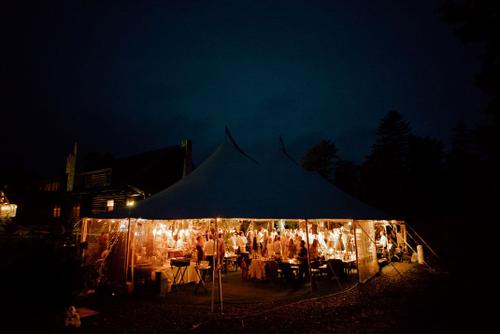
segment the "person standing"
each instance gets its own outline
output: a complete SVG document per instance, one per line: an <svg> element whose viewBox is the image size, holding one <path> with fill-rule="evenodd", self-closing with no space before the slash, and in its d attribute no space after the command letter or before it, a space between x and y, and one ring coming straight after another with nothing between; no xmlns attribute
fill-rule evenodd
<svg viewBox="0 0 500 334"><path fill-rule="evenodd" d="M255 258L260 256L259 247L259 245L257 241L257 237L256 239L254 236L252 244L251 251L252 258Z"/></svg>
<svg viewBox="0 0 500 334"><path fill-rule="evenodd" d="M278 235L276 235L273 243L272 246L273 253L275 257L280 258L282 257L281 243L280 236Z"/></svg>
<svg viewBox="0 0 500 334"><path fill-rule="evenodd" d="M314 239L310 248L310 260L313 261L318 260L319 258L319 243L318 239Z"/></svg>
<svg viewBox="0 0 500 334"><path fill-rule="evenodd" d="M215 249L214 239L212 234L210 234L209 237L209 239L205 244L203 249L206 260L209 261L209 265L212 266L214 265L214 261Z"/></svg>
<svg viewBox="0 0 500 334"><path fill-rule="evenodd" d="M247 239L244 234L243 231L240 231L239 234L239 236L237 240L240 253L242 253L246 252Z"/></svg>
<svg viewBox="0 0 500 334"><path fill-rule="evenodd" d="M388 256L387 252L388 240L386 236L384 231L381 231L380 234L379 244L382 249L382 255L383 257L387 257Z"/></svg>
<svg viewBox="0 0 500 334"><path fill-rule="evenodd" d="M197 264L201 264L200 263L204 258L203 240L202 236L198 236L196 239L196 243L197 259Z"/></svg>

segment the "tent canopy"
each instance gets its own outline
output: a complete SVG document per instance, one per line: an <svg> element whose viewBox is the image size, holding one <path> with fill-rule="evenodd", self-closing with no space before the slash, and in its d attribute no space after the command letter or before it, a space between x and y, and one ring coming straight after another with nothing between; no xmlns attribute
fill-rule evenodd
<svg viewBox="0 0 500 334"><path fill-rule="evenodd" d="M130 210L121 210L100 216L118 218L130 217L148 219L170 219L225 218L322 219L389 219L386 215L343 192L314 172L308 172L290 158L283 147L276 145L276 149L256 159L246 153L240 148L227 129L225 139L212 155L189 175L168 188L140 202Z"/></svg>

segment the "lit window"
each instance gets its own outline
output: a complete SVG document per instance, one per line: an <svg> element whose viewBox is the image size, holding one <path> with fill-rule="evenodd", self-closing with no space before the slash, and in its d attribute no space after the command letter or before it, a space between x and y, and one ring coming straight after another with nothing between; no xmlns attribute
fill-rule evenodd
<svg viewBox="0 0 500 334"><path fill-rule="evenodd" d="M53 217L55 218L59 218L61 215L61 206L59 205L54 205L53 210Z"/></svg>
<svg viewBox="0 0 500 334"><path fill-rule="evenodd" d="M109 212L113 211L114 207L114 200L108 200L107 203L107 211Z"/></svg>

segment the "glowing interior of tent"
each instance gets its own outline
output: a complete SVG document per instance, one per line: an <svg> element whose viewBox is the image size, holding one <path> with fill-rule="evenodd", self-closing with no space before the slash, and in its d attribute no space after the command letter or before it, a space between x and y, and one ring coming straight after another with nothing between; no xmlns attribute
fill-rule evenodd
<svg viewBox="0 0 500 334"><path fill-rule="evenodd" d="M196 247L197 237L201 236L202 243L208 242L210 235L221 235L225 246L224 261L230 261L243 254L253 258L264 259L270 261L293 261L295 255L290 243L297 245L302 240L307 242L308 253L323 260L337 260L350 265L357 270L360 282L364 282L378 272L377 249L381 231L395 235L396 248L404 248L406 243L406 229L403 221L331 219L283 219L208 218L204 219L158 220L132 219L83 219L78 238L86 244L85 253L85 262L101 264L100 272L116 282L136 279L144 276L154 278L154 272L172 269L171 260L180 258L187 259L192 267L203 260L197 258ZM257 241L257 249L253 248L252 241L255 237Z"/></svg>

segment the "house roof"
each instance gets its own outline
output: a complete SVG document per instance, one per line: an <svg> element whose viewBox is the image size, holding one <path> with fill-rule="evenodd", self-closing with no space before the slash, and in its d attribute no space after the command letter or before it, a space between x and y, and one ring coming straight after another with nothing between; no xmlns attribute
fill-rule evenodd
<svg viewBox="0 0 500 334"><path fill-rule="evenodd" d="M114 188L122 188L129 185L134 186L148 193L155 193L176 182L182 177L184 157L184 152L180 146L171 146L131 156L122 158L114 159L110 156L104 155L100 155L90 156L86 164L88 168L83 172L78 174L79 179L89 174L109 169L112 175L111 180L111 186ZM78 190L86 190L81 185Z"/></svg>

